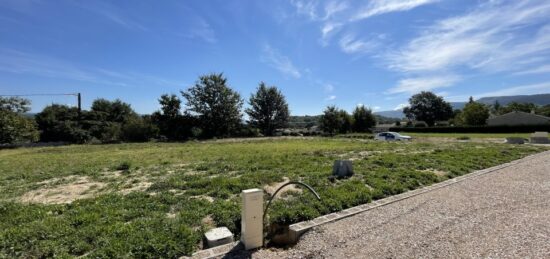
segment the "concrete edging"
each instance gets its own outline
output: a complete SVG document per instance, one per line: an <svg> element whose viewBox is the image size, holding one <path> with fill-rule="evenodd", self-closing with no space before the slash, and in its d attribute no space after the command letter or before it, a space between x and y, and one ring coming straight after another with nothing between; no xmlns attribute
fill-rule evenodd
<svg viewBox="0 0 550 259"><path fill-rule="evenodd" d="M550 154L550 150L527 156L507 163L484 169L476 171L425 187L409 191L371 202L372 203L363 204L340 211L329 214L307 221L297 223L289 226L289 241L294 244L297 243L301 235L313 228L321 225L337 221L354 215L399 201L403 200L425 193L452 185L469 179L478 177L498 170L529 161L539 156Z"/></svg>

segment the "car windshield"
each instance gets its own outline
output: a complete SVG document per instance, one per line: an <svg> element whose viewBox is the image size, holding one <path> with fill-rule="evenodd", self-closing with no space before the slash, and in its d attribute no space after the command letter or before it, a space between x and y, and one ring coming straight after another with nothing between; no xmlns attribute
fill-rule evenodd
<svg viewBox="0 0 550 259"><path fill-rule="evenodd" d="M394 132L390 132L388 133L392 134L397 137L401 137L403 135L398 134L400 133Z"/></svg>

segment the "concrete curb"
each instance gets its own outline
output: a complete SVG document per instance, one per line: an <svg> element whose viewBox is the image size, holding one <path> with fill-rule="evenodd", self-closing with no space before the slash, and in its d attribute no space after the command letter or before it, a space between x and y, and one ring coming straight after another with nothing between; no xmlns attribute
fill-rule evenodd
<svg viewBox="0 0 550 259"><path fill-rule="evenodd" d="M550 155L550 151L545 151L536 154L530 155L526 157L503 164L473 172L428 186L385 198L369 203L353 207L337 212L329 214L307 221L297 223L289 226L289 241L292 243L297 243L301 235L313 228L321 225L337 221L354 215L399 201L403 200L425 193L452 185L463 181L481 176L505 168L529 161L540 156Z"/></svg>

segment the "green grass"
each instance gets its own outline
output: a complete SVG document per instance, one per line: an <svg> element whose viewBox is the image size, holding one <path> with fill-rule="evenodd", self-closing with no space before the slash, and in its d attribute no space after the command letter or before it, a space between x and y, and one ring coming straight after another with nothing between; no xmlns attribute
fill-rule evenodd
<svg viewBox="0 0 550 259"><path fill-rule="evenodd" d="M0 257L73 257L85 255L91 257L177 257L190 254L197 249L203 233L214 226L226 226L238 235L240 231L240 191L282 181L284 177L308 183L320 193L322 200L317 202L309 193L295 194L293 199L279 200L273 204L269 214L270 222L286 224L308 219L417 188L546 150L535 146L474 143L383 143L363 139L315 138L304 140L256 140L237 142L221 142L153 143L106 145L78 145L59 147L0 150L0 247ZM31 204L21 202L21 197L27 193L70 183L75 175L104 185L90 191L96 193L90 198L80 199L68 204ZM331 175L332 164L335 159L354 159L355 176L349 179L332 182L327 178ZM151 183L140 191L124 192L142 182Z"/></svg>
<svg viewBox="0 0 550 259"><path fill-rule="evenodd" d="M403 132L399 134L408 135L414 137L435 137L456 138L460 137L479 138L499 138L516 137L529 138L530 133L411 133Z"/></svg>

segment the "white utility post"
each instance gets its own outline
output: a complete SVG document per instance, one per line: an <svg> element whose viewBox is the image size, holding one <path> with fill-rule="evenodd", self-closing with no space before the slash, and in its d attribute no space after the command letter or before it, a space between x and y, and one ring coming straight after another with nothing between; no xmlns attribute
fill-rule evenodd
<svg viewBox="0 0 550 259"><path fill-rule="evenodd" d="M259 189L242 190L242 198L243 204L242 204L241 227L241 240L244 244L246 250L257 248L263 246L263 212L264 196L263 190Z"/></svg>

